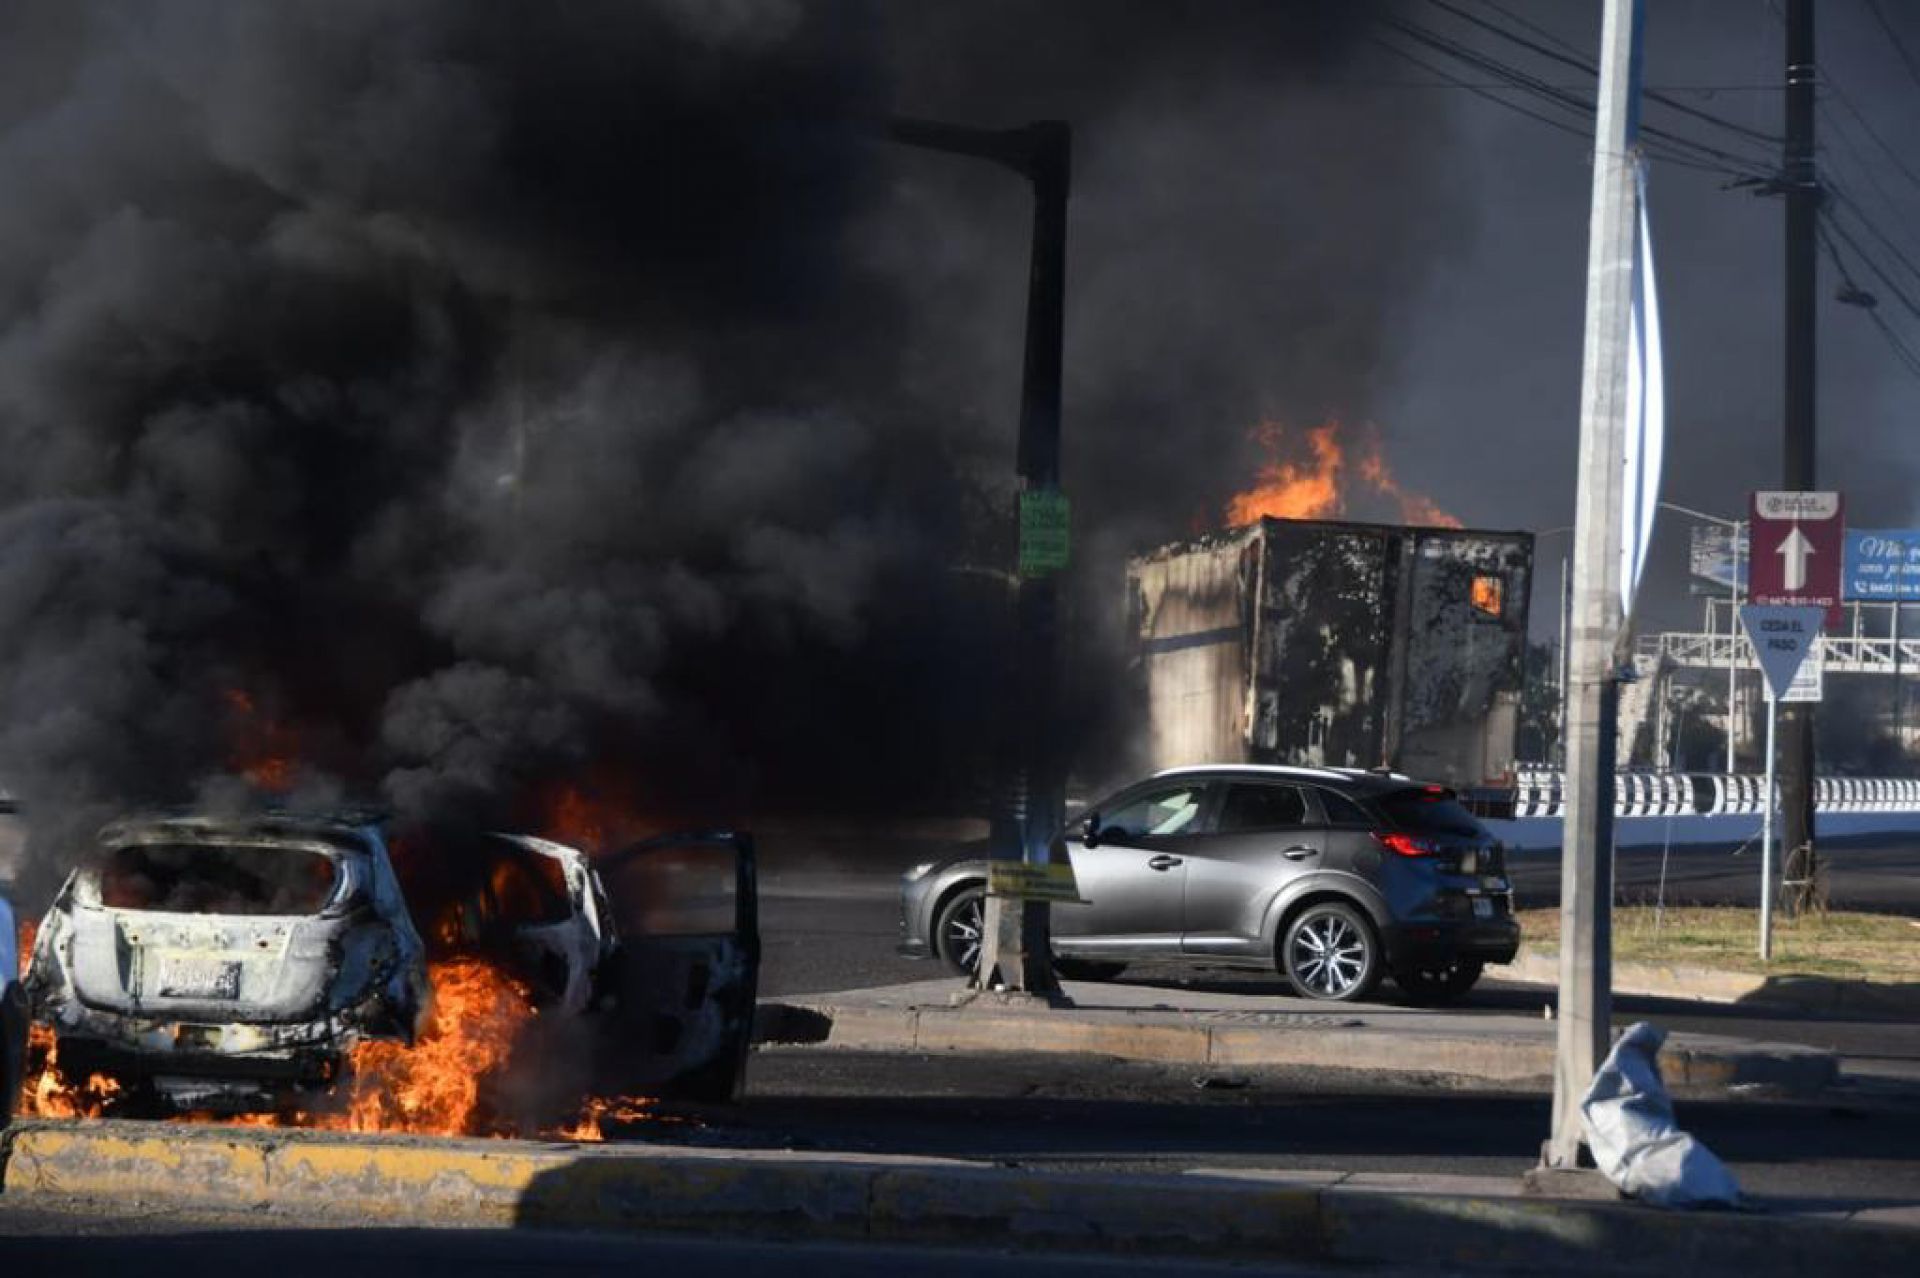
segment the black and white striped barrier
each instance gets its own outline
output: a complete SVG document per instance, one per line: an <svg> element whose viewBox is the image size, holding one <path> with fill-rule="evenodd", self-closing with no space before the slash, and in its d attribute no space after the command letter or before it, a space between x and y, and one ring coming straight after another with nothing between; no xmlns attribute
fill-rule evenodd
<svg viewBox="0 0 1920 1278"><path fill-rule="evenodd" d="M1765 777L1754 775L1635 773L1618 773L1615 788L1615 815L1625 817L1758 814L1763 810ZM1828 778L1815 779L1815 805L1818 813L1920 813L1920 778ZM1517 772L1513 793L1513 817L1562 817L1565 806L1563 778L1560 772L1534 769Z"/></svg>

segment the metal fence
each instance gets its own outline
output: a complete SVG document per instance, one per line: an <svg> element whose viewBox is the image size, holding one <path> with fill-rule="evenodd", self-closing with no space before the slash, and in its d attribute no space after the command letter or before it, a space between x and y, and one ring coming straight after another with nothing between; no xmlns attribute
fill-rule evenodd
<svg viewBox="0 0 1920 1278"><path fill-rule="evenodd" d="M1764 804L1764 777L1757 775L1684 774L1627 772L1616 775L1615 815L1619 817L1759 814ZM1826 777L1815 779L1815 810L1820 813L1920 813L1920 779ZM1563 776L1559 771L1530 769L1516 774L1513 812L1516 817L1556 817L1564 814Z"/></svg>

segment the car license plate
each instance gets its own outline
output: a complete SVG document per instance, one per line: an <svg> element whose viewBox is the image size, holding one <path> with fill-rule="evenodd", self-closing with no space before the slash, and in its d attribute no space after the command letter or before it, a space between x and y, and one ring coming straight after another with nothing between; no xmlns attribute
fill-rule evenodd
<svg viewBox="0 0 1920 1278"><path fill-rule="evenodd" d="M157 994L162 997L197 998L231 1000L239 998L241 964L237 962L183 956L162 958L158 968Z"/></svg>
<svg viewBox="0 0 1920 1278"><path fill-rule="evenodd" d="M1494 917L1494 902L1488 897L1477 897L1473 899L1473 916L1478 919L1484 919Z"/></svg>

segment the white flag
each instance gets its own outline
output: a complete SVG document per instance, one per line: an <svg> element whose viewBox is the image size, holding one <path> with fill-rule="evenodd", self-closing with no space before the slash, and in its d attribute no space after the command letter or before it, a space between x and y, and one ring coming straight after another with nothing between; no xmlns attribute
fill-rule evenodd
<svg viewBox="0 0 1920 1278"><path fill-rule="evenodd" d="M1646 163L1643 156L1636 163L1637 227L1630 318L1626 430L1622 502L1621 581L1623 621L1630 619L1653 531L1657 507L1664 448L1664 380L1658 306L1646 199Z"/></svg>

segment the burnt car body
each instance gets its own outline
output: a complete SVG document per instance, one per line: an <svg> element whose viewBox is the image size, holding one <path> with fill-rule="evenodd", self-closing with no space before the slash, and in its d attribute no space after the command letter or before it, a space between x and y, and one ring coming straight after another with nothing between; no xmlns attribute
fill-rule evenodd
<svg viewBox="0 0 1920 1278"><path fill-rule="evenodd" d="M365 1037L411 1042L430 1006L425 947L409 916L378 825L367 821L274 814L228 819L199 816L136 818L103 829L95 855L69 877L39 928L25 985L35 1018L53 1027L61 1072L72 1079L102 1072L167 1107L224 1110L260 1109L335 1079L346 1052Z"/></svg>
<svg viewBox="0 0 1920 1278"><path fill-rule="evenodd" d="M602 881L586 855L577 848L534 836L496 832L434 845L422 873L405 854L397 858L400 881L410 910L426 930L430 956L450 951L478 953L493 961L524 985L537 1006L570 1015L583 1014L594 1004L602 966L617 948L618 936Z"/></svg>
<svg viewBox="0 0 1920 1278"><path fill-rule="evenodd" d="M19 976L18 934L16 918L8 898L0 895L0 1128L9 1123L24 1076L26 1039L29 1019L26 997Z"/></svg>
<svg viewBox="0 0 1920 1278"><path fill-rule="evenodd" d="M759 954L753 844L743 833L677 835L636 844L594 863L575 847L528 835L494 833L387 844L378 818L266 815L245 818L163 817L124 821L103 829L95 855L70 876L41 925L25 986L30 1012L56 1032L58 1069L69 1082L103 1073L121 1084L127 1107L242 1112L318 1104L354 1045L368 1038L413 1042L431 1007L429 959L478 954L518 981L543 1012L526 1030L558 1046L543 1063L562 1111L587 1091L701 1101L732 1101L741 1090L751 1033ZM610 898L601 870L621 889Z"/></svg>
<svg viewBox="0 0 1920 1278"><path fill-rule="evenodd" d="M1365 997L1388 974L1414 999L1440 1002L1466 994L1488 963L1510 963L1520 944L1502 846L1456 802L1452 791L1395 773L1260 765L1218 765L1163 771L1103 799L1053 841L1053 857L1072 864L1081 902L1053 906L1051 946L1061 976L1091 980L1116 975L1129 963L1164 962L1275 969L1306 997L1339 1001ZM917 867L903 878L900 952L909 957L937 957L958 973L975 966L989 863L973 857Z"/></svg>

